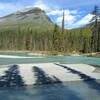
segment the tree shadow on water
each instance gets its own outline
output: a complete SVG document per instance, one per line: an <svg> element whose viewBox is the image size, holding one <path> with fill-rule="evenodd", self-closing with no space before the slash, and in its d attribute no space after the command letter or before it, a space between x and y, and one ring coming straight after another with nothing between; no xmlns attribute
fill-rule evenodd
<svg viewBox="0 0 100 100"><path fill-rule="evenodd" d="M37 78L35 86L36 85L48 84L61 83L61 81L54 76L52 76L52 78L47 75L43 70L35 66L33 68L34 73L35 71L35 75Z"/></svg>
<svg viewBox="0 0 100 100"><path fill-rule="evenodd" d="M22 78L19 74L19 72L18 65L14 65L10 66L10 67L6 72L5 70L5 75L1 76L0 79L0 87L20 87L25 85L23 80L22 79Z"/></svg>
<svg viewBox="0 0 100 100"><path fill-rule="evenodd" d="M81 72L71 68L64 65L59 64L55 64L66 69L67 70L69 70L72 74L76 74L77 75L82 79L84 83L88 84L89 87L96 90L100 95L100 83L96 81L96 79L91 77L91 76L85 74Z"/></svg>
<svg viewBox="0 0 100 100"><path fill-rule="evenodd" d="M61 80L54 76L48 76L48 74L47 74L40 68L36 66L33 66L33 72L34 72L37 79L35 85L39 87L37 87L38 89L38 95L40 95L41 99L38 100L81 100L83 99L79 97L77 93L71 90L66 86L65 87ZM57 83L59 84L54 84Z"/></svg>

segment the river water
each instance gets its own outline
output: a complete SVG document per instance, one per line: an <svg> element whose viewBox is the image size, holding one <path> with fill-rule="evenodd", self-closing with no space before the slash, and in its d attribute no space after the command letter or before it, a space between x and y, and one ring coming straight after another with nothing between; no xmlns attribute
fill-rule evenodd
<svg viewBox="0 0 100 100"><path fill-rule="evenodd" d="M0 58L0 64L10 64L25 63L42 63L53 62L68 63L81 63L88 64L99 65L100 67L100 58L91 57L81 56L45 56L47 57L43 56L33 56L37 58L16 58L18 59L14 58L8 58L10 59L6 58Z"/></svg>
<svg viewBox="0 0 100 100"><path fill-rule="evenodd" d="M57 84L48 85L44 85L33 87L35 86L30 86L18 88L0 88L0 100L100 100L100 80L93 81L93 80L91 81L83 81L69 82ZM99 65L100 67L100 58L96 58L81 56L50 56L39 58L36 55L36 58L27 58L23 59L19 58L17 59L13 58L6 59L8 58L0 58L0 65L5 64L9 64L26 63L41 63L52 62L69 63L83 63L88 64Z"/></svg>
<svg viewBox="0 0 100 100"><path fill-rule="evenodd" d="M85 82L80 81L78 82L68 82L61 84L45 85L43 85L35 87L31 86L23 88L6 88L0 89L0 100L100 100L100 90L99 83L100 85L100 80L97 81L98 85L92 82L93 81Z"/></svg>

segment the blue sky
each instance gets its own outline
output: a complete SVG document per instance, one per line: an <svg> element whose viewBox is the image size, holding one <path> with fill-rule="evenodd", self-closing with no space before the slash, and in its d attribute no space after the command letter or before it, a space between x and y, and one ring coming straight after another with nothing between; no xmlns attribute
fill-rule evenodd
<svg viewBox="0 0 100 100"><path fill-rule="evenodd" d="M4 16L11 13L16 11L22 9L30 7L39 7L44 10L45 10L47 14L51 19L51 20L60 25L61 25L62 15L62 9L64 9L65 13L65 28L71 29L72 28L76 28L84 25L89 23L89 22L93 16L92 14L91 16L91 13L95 5L100 5L100 0L0 0L0 16Z"/></svg>

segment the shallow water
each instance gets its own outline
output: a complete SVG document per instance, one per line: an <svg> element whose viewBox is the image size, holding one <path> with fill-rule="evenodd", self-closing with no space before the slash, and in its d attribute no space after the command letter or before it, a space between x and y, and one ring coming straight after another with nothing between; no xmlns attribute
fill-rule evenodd
<svg viewBox="0 0 100 100"><path fill-rule="evenodd" d="M88 64L99 65L100 67L100 58L91 57L79 56L48 56L44 57L43 55L43 58L8 58L10 59L6 58L0 58L0 65L3 64L10 64L25 63L42 63L53 62L68 63L81 63Z"/></svg>
<svg viewBox="0 0 100 100"><path fill-rule="evenodd" d="M31 86L20 88L0 88L0 100L100 100L100 80L96 81L91 80L93 81L85 81L69 82L57 84L47 85L36 86L36 87ZM11 59L5 58L0 58L0 65L5 64L9 64L26 63L41 63L52 62L69 63L83 63L88 64L99 65L100 67L100 58L89 57L81 56L45 56L47 57L39 58L27 58L23 59L19 58L15 59L9 58Z"/></svg>
<svg viewBox="0 0 100 100"><path fill-rule="evenodd" d="M49 85L43 85L35 87L31 86L23 88L12 88L0 89L0 100L100 100L100 87L96 86L97 85L92 83L94 82L91 82L93 81L86 83L88 82L77 81L79 82L68 82L59 84ZM98 80L97 83L100 84L100 80ZM94 86L92 85L96 85Z"/></svg>

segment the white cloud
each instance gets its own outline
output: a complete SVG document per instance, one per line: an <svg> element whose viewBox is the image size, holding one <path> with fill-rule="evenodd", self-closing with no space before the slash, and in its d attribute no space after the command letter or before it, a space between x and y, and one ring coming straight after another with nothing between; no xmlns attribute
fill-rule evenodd
<svg viewBox="0 0 100 100"><path fill-rule="evenodd" d="M12 10L16 9L15 10L19 8L21 8L21 4L19 3L14 4L12 3L0 3L0 10L6 10L7 9Z"/></svg>
<svg viewBox="0 0 100 100"><path fill-rule="evenodd" d="M85 25L89 24L94 15L90 14L88 14L84 17L79 20L78 19L79 17L78 13L79 12L75 11L75 15L73 15L73 13L74 11L67 10L65 14L65 28L69 29L81 27ZM58 24L61 26L62 21L63 17L61 12L59 13L55 11L55 12L51 14L57 14L61 15L57 17L56 22ZM78 20L78 21L77 21L77 20Z"/></svg>
<svg viewBox="0 0 100 100"><path fill-rule="evenodd" d="M93 15L91 14L89 14L87 15L78 22L76 24L80 26L80 25L84 25L89 24L89 23L93 17Z"/></svg>
<svg viewBox="0 0 100 100"><path fill-rule="evenodd" d="M38 7L44 10L49 10L50 8L41 0L39 0L33 4L33 7Z"/></svg>
<svg viewBox="0 0 100 100"><path fill-rule="evenodd" d="M4 3L0 2L0 16L4 16L6 13L6 15L15 11L22 8L22 5L19 3L14 4L12 3Z"/></svg>
<svg viewBox="0 0 100 100"><path fill-rule="evenodd" d="M47 15L62 15L62 10L53 10L49 12L48 11Z"/></svg>
<svg viewBox="0 0 100 100"><path fill-rule="evenodd" d="M75 16L69 15L71 14L66 14L65 17L65 24L69 25L73 24L76 20ZM60 24L61 24L63 17L64 16L61 16L57 18L56 22Z"/></svg>
<svg viewBox="0 0 100 100"><path fill-rule="evenodd" d="M46 14L51 15L56 15L61 16L63 12L63 10L59 10L59 7L58 9L52 10ZM68 10L64 10L65 15L76 14L81 13L77 10L70 10L66 9Z"/></svg>
<svg viewBox="0 0 100 100"><path fill-rule="evenodd" d="M12 4L8 3L0 3L0 10L9 9L9 7L12 7Z"/></svg>
<svg viewBox="0 0 100 100"><path fill-rule="evenodd" d="M88 24L89 24L94 15L90 14L87 15L80 20L76 22L67 28L70 28L68 29L81 27Z"/></svg>
<svg viewBox="0 0 100 100"><path fill-rule="evenodd" d="M69 28L72 24L74 24L77 19L77 16L80 16L78 15L80 12L76 10L64 10L65 14L65 27ZM61 10L54 10L56 11L52 11L52 12L48 14L51 15L57 15L58 16L56 20L56 23L60 25L61 26L62 21L63 17L62 14L63 16L63 11Z"/></svg>
<svg viewBox="0 0 100 100"><path fill-rule="evenodd" d="M66 9L65 11L64 9L65 17L65 26L68 28L73 24L76 22L78 16L79 18L80 16L80 14L81 12L77 10L72 10ZM47 15L51 16L55 16L53 17L57 16L56 17L55 22L59 25L61 26L63 17L63 10L55 9L56 10L51 10L51 11L47 13Z"/></svg>

